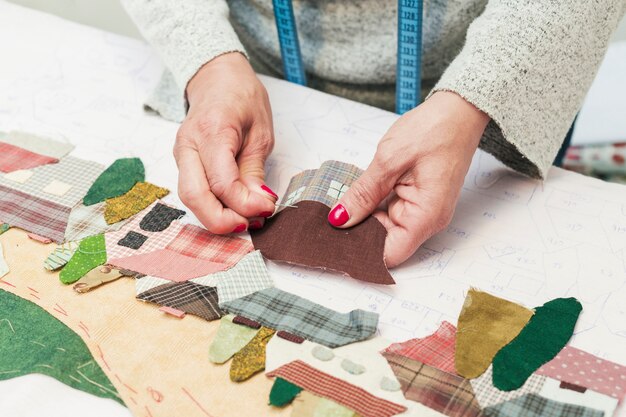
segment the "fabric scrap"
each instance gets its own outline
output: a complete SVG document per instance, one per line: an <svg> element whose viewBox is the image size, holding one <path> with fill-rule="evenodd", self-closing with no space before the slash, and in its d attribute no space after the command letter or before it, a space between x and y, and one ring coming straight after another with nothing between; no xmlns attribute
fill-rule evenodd
<svg viewBox="0 0 626 417"><path fill-rule="evenodd" d="M35 241L45 244L48 244L52 242L52 239L51 239L47 237L41 236L34 233L27 233L28 238Z"/></svg>
<svg viewBox="0 0 626 417"><path fill-rule="evenodd" d="M238 324L240 324L249 327L253 329L259 329L262 325L258 322L248 319L245 317L237 315L233 319L233 323Z"/></svg>
<svg viewBox="0 0 626 417"><path fill-rule="evenodd" d="M65 266L70 259L78 248L79 242L70 241L62 244L56 247L48 256L44 262L44 267L46 270L53 271L57 270Z"/></svg>
<svg viewBox="0 0 626 417"><path fill-rule="evenodd" d="M209 321L215 320L224 315L218 305L218 300L216 288L208 287L189 282L183 282L181 283L172 283L164 284L141 293L136 296L137 299L154 303L161 306L165 306L175 308L190 314L195 315Z"/></svg>
<svg viewBox="0 0 626 417"><path fill-rule="evenodd" d="M1 278L7 274L10 270L10 269L4 257L4 256L2 244L0 241L0 278Z"/></svg>
<svg viewBox="0 0 626 417"><path fill-rule="evenodd" d="M240 261L247 253L252 252L254 248L251 242L245 239L229 236L216 235L211 233L205 229L191 224L186 224L178 234L166 247L168 249L189 257L201 259L225 265L224 269L233 265Z"/></svg>
<svg viewBox="0 0 626 417"><path fill-rule="evenodd" d="M0 223L0 235L4 233L10 229L10 225L7 223Z"/></svg>
<svg viewBox="0 0 626 417"><path fill-rule="evenodd" d="M57 163L58 159L35 153L29 151L20 147L9 144L4 142L0 142L0 171L7 173L19 170L31 169L43 165Z"/></svg>
<svg viewBox="0 0 626 417"><path fill-rule="evenodd" d="M142 161L138 158L123 158L115 161L105 170L104 170L91 186L83 199L83 205L88 206L105 201L107 199L117 197L127 193L136 183L145 181L145 170Z"/></svg>
<svg viewBox="0 0 626 417"><path fill-rule="evenodd" d="M598 357L594 355L571 346L567 345L550 361L539 368L535 373L562 381L583 386L600 393L622 400L626 397L626 366L621 365Z"/></svg>
<svg viewBox="0 0 626 417"><path fill-rule="evenodd" d="M452 374L456 374L455 361L456 326L446 321L442 321L438 329L432 334L424 338L417 338L408 340L404 342L391 344L383 353L391 353L410 358Z"/></svg>
<svg viewBox="0 0 626 417"><path fill-rule="evenodd" d="M181 319L185 317L186 313L184 311L173 308L171 307L163 306L159 308L159 311L161 311L167 314Z"/></svg>
<svg viewBox="0 0 626 417"><path fill-rule="evenodd" d="M397 391L401 389L401 385L400 384L396 379L392 379L387 377L383 377L381 380L380 385L382 390L393 392L393 391Z"/></svg>
<svg viewBox="0 0 626 417"><path fill-rule="evenodd" d="M119 241L118 240L118 245L124 246L134 250L139 249L148 238L148 237L140 233L135 232L131 230Z"/></svg>
<svg viewBox="0 0 626 417"><path fill-rule="evenodd" d="M387 232L383 225L374 217L370 216L359 224L347 229L338 229L331 226L327 220L328 207L316 201L301 201L296 208L288 207L265 221L263 229L251 231L252 241L256 249L260 250L267 259L292 264L334 271L365 282L390 285L395 283L384 262L384 245Z"/></svg>
<svg viewBox="0 0 626 417"><path fill-rule="evenodd" d="M277 336L281 338L289 341L293 343L299 344L303 343L305 339L301 337L288 332L282 330L277 332Z"/></svg>
<svg viewBox="0 0 626 417"><path fill-rule="evenodd" d="M596 392L592 390L586 390L582 392L578 392L571 389L561 387L560 381L551 378L547 378L545 383L538 394L547 399L559 402L581 406L602 411L605 417L612 417L618 405L618 400L607 395Z"/></svg>
<svg viewBox="0 0 626 417"><path fill-rule="evenodd" d="M231 363L230 372L230 379L234 382L241 382L246 380L265 369L265 353L267 344L274 334L274 330L262 326L251 341L239 351L233 355L233 359Z"/></svg>
<svg viewBox="0 0 626 417"><path fill-rule="evenodd" d="M36 153L50 157L60 159L67 155L74 149L74 145L66 142L62 142L38 135L20 131L10 131L5 136L0 139L3 142L16 146L18 146L31 152Z"/></svg>
<svg viewBox="0 0 626 417"><path fill-rule="evenodd" d="M171 283L172 281L161 278L149 276L145 276L135 280L135 290L137 295L156 287L162 285Z"/></svg>
<svg viewBox="0 0 626 417"><path fill-rule="evenodd" d="M99 397L112 399L122 404L120 397L113 385L96 362L80 336L36 304L0 289L0 363L0 381L34 373L48 375L71 387Z"/></svg>
<svg viewBox="0 0 626 417"><path fill-rule="evenodd" d="M486 370L499 350L510 342L517 336L533 315L532 311L518 304L505 300L475 289L470 289L467 295L458 319L458 330L456 335L455 356L455 369L458 374L467 378L476 378Z"/></svg>
<svg viewBox="0 0 626 417"><path fill-rule="evenodd" d="M328 361L332 360L335 356L332 350L327 348L326 347L317 345L312 349L311 354L316 358L322 361Z"/></svg>
<svg viewBox="0 0 626 417"><path fill-rule="evenodd" d="M263 325L278 330L284 330L307 339L332 348L366 339L375 333L378 321L378 314L358 309L347 313L339 313L303 298L276 288L268 288L235 300L220 304L223 310L257 321Z"/></svg>
<svg viewBox="0 0 626 417"><path fill-rule="evenodd" d="M73 207L70 213L65 232L65 241L78 241L90 236L114 232L123 227L127 222L126 220L110 225L106 223L104 217L105 203L100 203L89 206L80 203Z"/></svg>
<svg viewBox="0 0 626 417"><path fill-rule="evenodd" d="M269 404L278 407L283 407L291 403L302 390L303 389L279 377L274 380L269 396Z"/></svg>
<svg viewBox="0 0 626 417"><path fill-rule="evenodd" d="M595 417L603 417L602 411L576 405L563 403L551 400L535 394L525 394L524 396L486 408L484 411L485 416L492 417Z"/></svg>
<svg viewBox="0 0 626 417"><path fill-rule="evenodd" d="M482 375L477 378L469 380L471 384L480 407L484 408L520 397L527 394L538 394L542 389L547 378L545 376L534 374L530 376L520 388L510 391L504 391L500 390L494 386L492 381L493 369L491 365Z"/></svg>
<svg viewBox="0 0 626 417"><path fill-rule="evenodd" d="M121 271L105 266L100 266L91 270L76 282L73 287L74 290L79 293L85 293L94 289L108 282L111 282L125 276Z"/></svg>
<svg viewBox="0 0 626 417"><path fill-rule="evenodd" d="M451 417L471 417L481 416L481 410L469 380L457 375L451 374L425 364L413 359L390 353L382 354L388 362L401 385L404 396L409 400L415 401Z"/></svg>
<svg viewBox="0 0 626 417"><path fill-rule="evenodd" d="M500 350L493 359L493 382L496 387L502 390L508 391L520 388L529 376L542 365L554 358L565 345L571 337L582 308L580 302L574 298L557 298L546 303L542 306L535 309L535 314L514 340Z"/></svg>
<svg viewBox="0 0 626 417"><path fill-rule="evenodd" d="M356 363L351 360L347 359L343 359L341 362L341 367L346 371L354 375L359 375L365 373L366 371L365 367L363 365Z"/></svg>
<svg viewBox="0 0 626 417"><path fill-rule="evenodd" d="M221 364L226 362L236 353L245 347L254 337L258 331L249 327L233 323L233 315L226 315L221 318L219 327L215 336L209 348L209 360L214 363Z"/></svg>
<svg viewBox="0 0 626 417"><path fill-rule="evenodd" d="M57 196L62 196L71 190L72 186L62 181L57 180L53 180L42 189L43 192Z"/></svg>
<svg viewBox="0 0 626 417"><path fill-rule="evenodd" d="M326 398L320 397L307 391L303 391L293 400L292 407L291 417L357 417L357 415L354 411Z"/></svg>
<svg viewBox="0 0 626 417"><path fill-rule="evenodd" d="M323 373L302 361L296 360L280 367L268 373L267 376L274 377L280 377L308 391L336 402L358 413L364 417L389 417L407 411L406 407L377 397L362 389L333 376Z"/></svg>
<svg viewBox="0 0 626 417"><path fill-rule="evenodd" d="M11 172L4 175L4 179L7 180L22 184L26 183L32 176L33 175L33 171L31 170L27 170L23 169L25 170L16 170Z"/></svg>
<svg viewBox="0 0 626 417"><path fill-rule="evenodd" d="M256 250L247 254L231 268L222 272L218 272L214 274L217 281L216 288L217 288L220 304L246 296L253 293L264 289L273 287L274 283L268 271L260 251Z"/></svg>
<svg viewBox="0 0 626 417"><path fill-rule="evenodd" d="M138 182L125 194L118 197L110 198L105 201L105 211L104 216L107 224L112 224L128 218L140 212L158 199L162 198L169 194L169 190L157 186L147 182Z"/></svg>
<svg viewBox="0 0 626 417"><path fill-rule="evenodd" d="M103 235L96 235L84 239L80 242L79 246L65 267L61 271L59 275L60 282L66 284L74 283L94 268L103 264L107 261L107 254Z"/></svg>
<svg viewBox="0 0 626 417"><path fill-rule="evenodd" d="M148 214L144 216L139 224L140 228L145 231L156 232L160 232L168 228L173 221L179 219L185 215L185 211L159 203L158 203L152 207L152 208Z"/></svg>

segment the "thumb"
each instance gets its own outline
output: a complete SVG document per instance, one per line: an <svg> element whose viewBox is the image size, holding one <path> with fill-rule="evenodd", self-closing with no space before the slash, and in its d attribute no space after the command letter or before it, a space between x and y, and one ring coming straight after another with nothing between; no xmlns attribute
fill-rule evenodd
<svg viewBox="0 0 626 417"><path fill-rule="evenodd" d="M347 228L356 225L368 217L389 194L393 189L397 179L397 175L392 175L379 164L375 160L362 175L355 181L329 213L328 218L329 223L334 227Z"/></svg>

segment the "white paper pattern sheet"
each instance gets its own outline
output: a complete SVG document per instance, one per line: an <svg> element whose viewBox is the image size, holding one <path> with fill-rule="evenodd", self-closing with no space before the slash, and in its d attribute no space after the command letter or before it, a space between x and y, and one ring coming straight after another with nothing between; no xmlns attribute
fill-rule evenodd
<svg viewBox="0 0 626 417"><path fill-rule="evenodd" d="M341 311L362 308L380 312L380 335L396 341L432 333L442 319L455 323L468 287L472 286L533 308L560 295L580 298L584 307L572 344L609 360L626 363L626 187L609 184L553 168L544 184L515 174L483 152L476 153L454 219L447 229L431 239L404 265L392 271L398 285L390 287L371 285L321 271L270 263L269 269L278 287ZM70 23L0 1L0 129L4 131L18 129L66 140L77 146L72 155L108 164L118 157L140 156L146 165L148 181L172 189L170 200L175 203L177 173L171 150L178 125L144 113L141 104L160 76L161 67L157 58L144 43ZM268 184L281 195L293 175L304 169L317 168L325 160L336 159L366 167L374 153L377 142L397 117L393 114L263 76L273 107L277 143L268 164Z"/></svg>

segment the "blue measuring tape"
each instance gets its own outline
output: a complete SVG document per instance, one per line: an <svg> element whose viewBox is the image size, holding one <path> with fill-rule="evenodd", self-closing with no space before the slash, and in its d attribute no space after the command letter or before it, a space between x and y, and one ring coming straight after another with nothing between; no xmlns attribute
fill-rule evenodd
<svg viewBox="0 0 626 417"><path fill-rule="evenodd" d="M397 56L396 93L396 113L402 114L416 107L421 102L421 65L423 0L398 0L398 33ZM274 10L285 77L289 81L302 85L306 85L306 78L298 38L296 24L291 0L273 0Z"/></svg>

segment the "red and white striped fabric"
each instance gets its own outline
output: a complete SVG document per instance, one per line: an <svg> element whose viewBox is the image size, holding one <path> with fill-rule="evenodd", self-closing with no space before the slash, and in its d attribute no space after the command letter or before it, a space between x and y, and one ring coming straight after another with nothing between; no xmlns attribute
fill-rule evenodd
<svg viewBox="0 0 626 417"><path fill-rule="evenodd" d="M315 369L302 361L296 360L280 367L268 373L267 376L282 378L312 393L332 400L356 412L363 417L390 417L402 413L408 409L406 407L375 396L361 388Z"/></svg>
<svg viewBox="0 0 626 417"><path fill-rule="evenodd" d="M59 162L58 159L44 155L41 155L13 145L4 142L0 142L0 171L5 172L11 172L19 170L34 168L38 166Z"/></svg>

